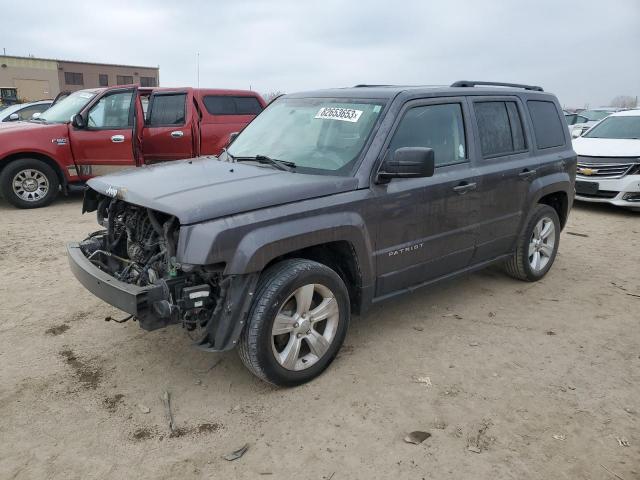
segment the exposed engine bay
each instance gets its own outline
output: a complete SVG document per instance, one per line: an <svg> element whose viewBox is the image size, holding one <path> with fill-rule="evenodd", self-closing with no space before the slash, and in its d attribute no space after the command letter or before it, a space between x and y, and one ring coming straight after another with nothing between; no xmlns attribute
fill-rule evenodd
<svg viewBox="0 0 640 480"><path fill-rule="evenodd" d="M151 209L133 205L119 199L101 196L96 207L98 221L105 229L93 233L79 244L81 251L90 262L119 281L141 287L160 287L153 290L162 292L162 296L152 303L149 314L135 316L143 328L151 330L173 323L181 323L192 335L193 340L201 340L207 326L224 291L224 283L221 278L221 268L181 266L175 258L180 226L177 218Z"/></svg>
<svg viewBox="0 0 640 480"><path fill-rule="evenodd" d="M176 218L149 209L128 204L120 200L104 198L99 204L97 210L98 222L107 229L94 233L80 244L85 255L95 264L121 281L141 286L153 284L160 278L175 278L177 274L175 255L179 226Z"/></svg>

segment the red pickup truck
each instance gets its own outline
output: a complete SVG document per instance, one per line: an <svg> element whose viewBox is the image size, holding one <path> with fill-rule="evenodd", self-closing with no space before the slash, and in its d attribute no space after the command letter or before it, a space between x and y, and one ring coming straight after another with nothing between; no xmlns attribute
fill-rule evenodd
<svg viewBox="0 0 640 480"><path fill-rule="evenodd" d="M164 161L219 154L229 140L230 134L241 130L266 106L264 101L255 91L179 88L142 88L135 86L120 86L110 88L81 90L71 94L41 114L39 118L25 122L9 122L0 124L0 194L10 203L21 208L33 208L45 206L52 202L61 190L65 193L82 187L87 179L120 169Z"/></svg>

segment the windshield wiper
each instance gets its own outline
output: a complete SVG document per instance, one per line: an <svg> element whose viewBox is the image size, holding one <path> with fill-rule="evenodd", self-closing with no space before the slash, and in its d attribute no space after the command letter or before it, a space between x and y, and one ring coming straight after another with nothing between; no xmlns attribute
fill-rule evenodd
<svg viewBox="0 0 640 480"><path fill-rule="evenodd" d="M287 171L292 171L296 168L296 164L293 162L282 160L272 158L265 155L261 155L241 157L234 157L227 153L227 155L237 162L250 161L255 161L259 163L272 165L273 166L280 170Z"/></svg>

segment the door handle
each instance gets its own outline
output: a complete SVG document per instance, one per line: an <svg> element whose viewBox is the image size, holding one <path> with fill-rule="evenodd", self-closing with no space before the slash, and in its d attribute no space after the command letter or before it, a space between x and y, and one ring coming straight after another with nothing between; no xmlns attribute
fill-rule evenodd
<svg viewBox="0 0 640 480"><path fill-rule="evenodd" d="M124 135L114 135L111 137L111 141L114 143L122 143L126 140L125 139Z"/></svg>
<svg viewBox="0 0 640 480"><path fill-rule="evenodd" d="M171 137L176 138L180 138L184 136L184 132L180 131L173 131L170 133Z"/></svg>
<svg viewBox="0 0 640 480"><path fill-rule="evenodd" d="M459 194L464 194L468 191L475 190L477 186L478 185L474 182L471 183L463 182L458 185L454 187L453 188L454 191Z"/></svg>
<svg viewBox="0 0 640 480"><path fill-rule="evenodd" d="M537 174L537 172L535 169L531 170L527 169L525 169L520 173L517 175L522 179L527 179L531 178Z"/></svg>

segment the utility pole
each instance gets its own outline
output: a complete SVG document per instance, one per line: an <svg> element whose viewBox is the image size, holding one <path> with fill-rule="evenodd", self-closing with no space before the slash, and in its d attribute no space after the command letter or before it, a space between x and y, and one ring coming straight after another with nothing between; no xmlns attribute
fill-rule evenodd
<svg viewBox="0 0 640 480"><path fill-rule="evenodd" d="M197 88L201 87L200 86L199 79L200 81L200 72L199 61L199 57L200 55L198 51L197 54Z"/></svg>

